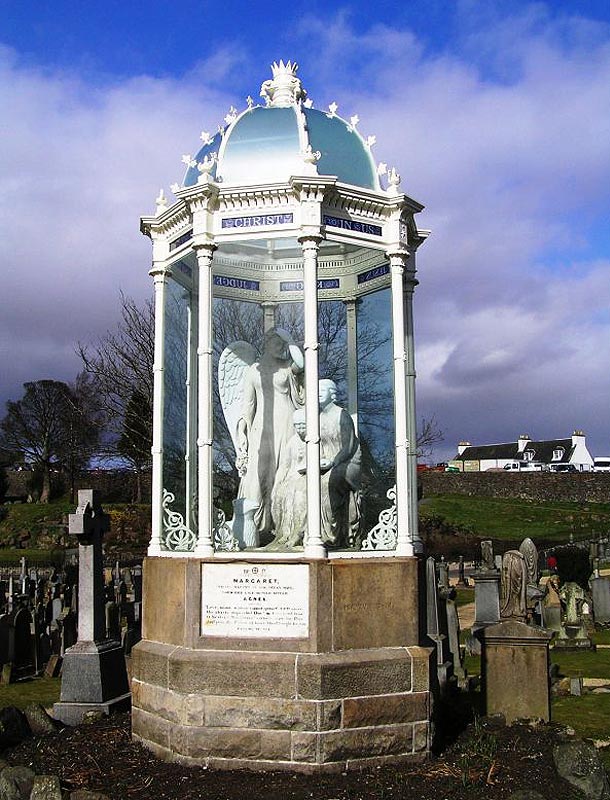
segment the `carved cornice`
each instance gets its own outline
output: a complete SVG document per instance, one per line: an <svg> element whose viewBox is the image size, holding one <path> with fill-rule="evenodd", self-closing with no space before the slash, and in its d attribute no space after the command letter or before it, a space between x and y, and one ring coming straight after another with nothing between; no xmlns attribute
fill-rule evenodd
<svg viewBox="0 0 610 800"><path fill-rule="evenodd" d="M140 229L142 233L152 238L153 236L170 237L179 232L190 224L190 215L188 209L183 201L178 201L160 215L153 217L142 217L140 221Z"/></svg>

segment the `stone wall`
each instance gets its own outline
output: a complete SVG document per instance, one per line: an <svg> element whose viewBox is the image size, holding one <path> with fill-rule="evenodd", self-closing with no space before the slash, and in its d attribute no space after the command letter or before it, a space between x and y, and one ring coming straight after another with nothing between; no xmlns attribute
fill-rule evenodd
<svg viewBox="0 0 610 800"><path fill-rule="evenodd" d="M419 474L424 497L442 494L514 498L535 501L559 501L589 503L610 503L610 473L548 473L544 472L518 473L490 472L446 473L430 471Z"/></svg>

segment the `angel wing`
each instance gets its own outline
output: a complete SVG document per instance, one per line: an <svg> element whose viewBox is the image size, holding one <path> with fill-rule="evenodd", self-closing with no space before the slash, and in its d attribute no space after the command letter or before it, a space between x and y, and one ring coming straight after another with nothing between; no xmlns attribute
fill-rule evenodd
<svg viewBox="0 0 610 800"><path fill-rule="evenodd" d="M226 347L221 354L218 369L218 379L221 404L226 423L236 450L238 450L237 437L237 425L242 411L243 385L244 374L247 369L256 359L256 354L254 348L250 343L243 341L235 341Z"/></svg>

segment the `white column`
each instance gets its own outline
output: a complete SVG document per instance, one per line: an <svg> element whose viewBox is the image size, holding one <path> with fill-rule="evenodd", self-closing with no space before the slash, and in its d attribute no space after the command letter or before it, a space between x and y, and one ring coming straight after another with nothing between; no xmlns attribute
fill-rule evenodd
<svg viewBox="0 0 610 800"><path fill-rule="evenodd" d="M307 532L304 544L304 556L314 559L322 559L326 557L326 549L322 541L320 509L321 501L320 472L320 435L318 385L319 380L318 359L319 344L318 339L317 274L317 256L320 236L308 235L300 238L303 253L304 309L304 351L305 373L306 414L307 498Z"/></svg>
<svg viewBox="0 0 610 800"><path fill-rule="evenodd" d="M215 245L208 243L194 247L197 256L199 279L198 327L198 438L197 442L198 456L198 535L195 554L201 557L208 557L214 554L212 506L213 502L213 410L212 375L213 355L212 322L212 264Z"/></svg>
<svg viewBox="0 0 610 800"><path fill-rule="evenodd" d="M418 553L423 552L423 543L419 535L418 528L417 466L417 427L415 389L416 372L415 367L415 358L413 312L413 293L417 282L414 270L407 270L405 275L404 292L404 313L405 335L406 369L407 432L407 438L409 443L408 452L409 520L409 528L414 549Z"/></svg>
<svg viewBox="0 0 610 800"><path fill-rule="evenodd" d="M411 556L415 553L411 538L409 510L408 454L409 450L407 423L406 374L406 362L404 316L403 279L405 263L408 254L404 249L389 253L391 272L391 290L394 378L394 405L395 427L397 534L396 555Z"/></svg>
<svg viewBox="0 0 610 800"><path fill-rule="evenodd" d="M192 529L194 514L194 504L197 493L196 470L197 456L197 348L198 343L197 292L197 283L198 277L197 270L193 270L193 283L187 310L187 363L186 386L186 443L185 460L186 464L185 475L186 497L185 520L186 525Z"/></svg>
<svg viewBox="0 0 610 800"><path fill-rule="evenodd" d="M352 418L355 428L357 434L358 431L358 371L357 348L357 299L344 300L346 311L347 349L347 369L348 411Z"/></svg>
<svg viewBox="0 0 610 800"><path fill-rule="evenodd" d="M152 452L152 482L151 491L152 513L152 535L148 550L148 556L159 556L162 552L163 512L162 505L163 483L163 429L164 405L165 301L167 280L171 272L162 263L154 264L149 274L153 277L155 314L154 345L153 376L153 425L151 454Z"/></svg>
<svg viewBox="0 0 610 800"><path fill-rule="evenodd" d="M260 304L263 311L263 328L265 334L276 325L276 312L278 305L278 303L271 301L266 301Z"/></svg>

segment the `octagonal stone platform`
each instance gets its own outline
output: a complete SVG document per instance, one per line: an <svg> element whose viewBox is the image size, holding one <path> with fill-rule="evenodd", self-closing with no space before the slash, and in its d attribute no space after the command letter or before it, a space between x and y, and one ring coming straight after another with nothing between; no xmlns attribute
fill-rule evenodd
<svg viewBox="0 0 610 800"><path fill-rule="evenodd" d="M296 638L236 638L201 635L202 567L219 559L149 558L145 561L143 639L132 652L133 734L161 758L222 768L287 769L305 772L330 771L425 759L430 750L430 649L419 646L418 560L414 558L290 561L308 566L308 637Z"/></svg>

